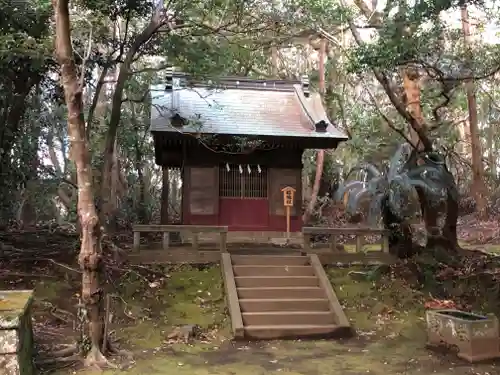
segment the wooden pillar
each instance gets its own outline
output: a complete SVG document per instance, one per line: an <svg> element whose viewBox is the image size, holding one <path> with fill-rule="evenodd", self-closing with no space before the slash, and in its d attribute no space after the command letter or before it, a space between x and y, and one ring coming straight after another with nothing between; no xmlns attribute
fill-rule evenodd
<svg viewBox="0 0 500 375"><path fill-rule="evenodd" d="M309 234L303 234L303 248L305 252L309 252L312 250L311 241L311 235Z"/></svg>
<svg viewBox="0 0 500 375"><path fill-rule="evenodd" d="M192 246L193 250L198 251L199 249L199 233L197 232L192 232Z"/></svg>
<svg viewBox="0 0 500 375"><path fill-rule="evenodd" d="M356 237L356 251L357 253L362 252L364 244L364 235L360 234L357 234Z"/></svg>
<svg viewBox="0 0 500 375"><path fill-rule="evenodd" d="M226 231L222 231L221 233L220 231L220 251L224 253L227 252L227 233Z"/></svg>
<svg viewBox="0 0 500 375"><path fill-rule="evenodd" d="M161 214L160 223L163 225L167 225L169 222L169 174L168 167L163 167L162 180L161 206Z"/></svg>
<svg viewBox="0 0 500 375"><path fill-rule="evenodd" d="M133 250L138 251L140 248L140 232L136 231L133 234Z"/></svg>
<svg viewBox="0 0 500 375"><path fill-rule="evenodd" d="M169 232L165 232L163 233L162 244L163 250L168 250L169 248L170 234Z"/></svg>
<svg viewBox="0 0 500 375"><path fill-rule="evenodd" d="M387 253L389 253L389 236L387 233L383 233L382 236L381 251Z"/></svg>
<svg viewBox="0 0 500 375"><path fill-rule="evenodd" d="M335 234L331 234L330 237L330 249L332 252L336 252L337 250L337 236Z"/></svg>

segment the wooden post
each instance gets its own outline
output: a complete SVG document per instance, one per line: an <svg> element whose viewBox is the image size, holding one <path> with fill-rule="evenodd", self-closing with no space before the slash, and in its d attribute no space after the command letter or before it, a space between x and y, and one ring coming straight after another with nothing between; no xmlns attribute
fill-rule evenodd
<svg viewBox="0 0 500 375"><path fill-rule="evenodd" d="M199 243L198 232L192 232L192 246L194 250L198 251L199 249Z"/></svg>
<svg viewBox="0 0 500 375"><path fill-rule="evenodd" d="M356 251L357 253L362 251L363 248L364 238L363 236L358 234L356 237Z"/></svg>
<svg viewBox="0 0 500 375"><path fill-rule="evenodd" d="M163 239L162 243L163 245L163 250L168 250L169 248L169 232L164 232L163 235Z"/></svg>
<svg viewBox="0 0 500 375"><path fill-rule="evenodd" d="M294 203L294 194L296 190L293 188L289 186L288 186L280 190L283 192L284 205L286 214L286 237L289 242L290 238L290 233L291 207L293 207Z"/></svg>
<svg viewBox="0 0 500 375"><path fill-rule="evenodd" d="M330 235L330 250L333 252L337 251L337 238L335 234L331 234L333 235Z"/></svg>
<svg viewBox="0 0 500 375"><path fill-rule="evenodd" d="M135 231L133 235L133 250L138 251L140 247L140 233L139 231Z"/></svg>
<svg viewBox="0 0 500 375"><path fill-rule="evenodd" d="M162 183L161 200L160 223L163 225L167 225L169 222L169 171L168 167L162 167Z"/></svg>
<svg viewBox="0 0 500 375"><path fill-rule="evenodd" d="M304 249L306 252L310 252L311 250L311 235L309 234L303 234L303 239Z"/></svg>
<svg viewBox="0 0 500 375"><path fill-rule="evenodd" d="M389 237L387 233L383 233L382 236L382 242L381 251L387 253L389 253Z"/></svg>
<svg viewBox="0 0 500 375"><path fill-rule="evenodd" d="M285 207L286 211L286 229L287 235L286 233L287 240L290 240L290 206L287 206Z"/></svg>
<svg viewBox="0 0 500 375"><path fill-rule="evenodd" d="M227 252L227 232L223 231L225 232L220 232L220 251L223 253Z"/></svg>

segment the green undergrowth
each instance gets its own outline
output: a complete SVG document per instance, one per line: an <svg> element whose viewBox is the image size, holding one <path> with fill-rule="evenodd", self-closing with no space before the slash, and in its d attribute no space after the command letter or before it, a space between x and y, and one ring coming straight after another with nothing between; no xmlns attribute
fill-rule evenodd
<svg viewBox="0 0 500 375"><path fill-rule="evenodd" d="M126 370L105 370L103 375L214 375L262 375L266 374L311 375L339 373L349 375L418 375L423 374L454 375L498 373L494 365L483 365L471 366L460 361L455 356L432 353L425 348L424 294L413 289L403 281L385 276L356 278L348 273L352 271L367 271L361 268L330 268L326 270L347 316L357 331L356 337L348 340L284 341L265 341L253 343L236 343L222 338L207 342L197 341L190 345L165 343L162 331L172 325L186 323L197 323L206 327L222 326L216 335L226 337L228 322L226 318L220 269L216 267L201 269L189 267L168 270L168 276L161 285L145 289L134 289L133 283L124 283L124 298L135 307L133 313L143 318L118 333L135 349L136 363ZM80 371L82 375L96 375L102 373L95 370ZM136 288L144 284L138 277Z"/></svg>
<svg viewBox="0 0 500 375"><path fill-rule="evenodd" d="M67 281L55 279L49 279L45 280L41 280L37 282L34 289L36 300L41 301L57 301L61 297L65 297L72 296L76 287L74 287ZM75 279L75 284L77 281Z"/></svg>
<svg viewBox="0 0 500 375"><path fill-rule="evenodd" d="M228 321L224 299L224 292L220 267L216 265L199 268L186 265L181 266L156 268L154 273L143 277L133 274L126 275L119 283L117 294L120 298L117 303L123 307L124 321L129 320L125 328L121 328L118 332L119 337L127 342L127 346L139 348L145 350L161 347L174 327L185 325L199 325L204 332L216 331L226 335L228 327Z"/></svg>
<svg viewBox="0 0 500 375"><path fill-rule="evenodd" d="M375 326L377 333L384 335L388 332L407 334L411 336L415 333L411 330L421 331L419 324L423 322L424 310L424 298L423 294L410 288L404 281L386 279L385 275L381 278L374 274L372 278L377 280L371 281L369 276L365 279L352 277L350 273L367 271L360 267L342 268L330 267L327 271L330 279L349 319L356 328L361 330L374 328L373 321L378 320L385 324L379 324Z"/></svg>
<svg viewBox="0 0 500 375"><path fill-rule="evenodd" d="M472 250L480 250L489 253L500 254L500 244L476 244L470 243L463 241L459 241L459 244L462 248ZM363 252L377 251L381 251L381 244L367 244L363 245ZM352 253L356 252L356 244L344 244L344 248L347 252Z"/></svg>
<svg viewBox="0 0 500 375"><path fill-rule="evenodd" d="M378 251L382 250L381 249L381 245L379 244L365 244L362 249L363 252ZM356 251L356 245L354 244L345 244L344 246L344 250L350 253L355 253Z"/></svg>
<svg viewBox="0 0 500 375"><path fill-rule="evenodd" d="M482 314L493 313L500 317L500 285L497 278L497 271L500 265L497 257L483 256L474 252L452 256L449 252L439 248L428 249L423 253L409 260L404 264L398 265L392 269L415 288L424 291L427 295L431 295L435 298L443 300L451 300L461 309Z"/></svg>

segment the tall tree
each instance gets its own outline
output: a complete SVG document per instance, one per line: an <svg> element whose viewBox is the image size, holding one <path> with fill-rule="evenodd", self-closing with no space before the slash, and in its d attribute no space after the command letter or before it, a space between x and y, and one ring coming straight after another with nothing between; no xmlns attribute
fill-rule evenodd
<svg viewBox="0 0 500 375"><path fill-rule="evenodd" d="M368 45L361 36L358 26L354 22L352 16L347 16L347 21L365 66L371 70L392 104L411 129L412 138L419 141L407 163L415 167L432 159L435 149L429 122L424 119L420 107L420 91L419 81L421 72L443 86L440 94L447 100L436 102L432 109L434 125L439 127L444 123L440 111L450 102L449 89L444 86L448 73L427 62L428 56L436 56L435 46L431 46L427 43L417 43L415 38L434 38L439 41L440 29L439 12L452 7L450 3L443 4L437 3L431 8L422 6L411 9L405 1L395 4L389 2L383 13L371 8L364 0L355 0L356 5L366 19L367 25L377 31L380 36L377 43ZM456 186L450 173L446 168L446 177L450 182L447 192L447 211L445 223L440 236L435 232L437 225L437 205L427 200L421 189L417 187L422 214L428 233L428 245L432 245L442 239L449 248L456 249L457 245L456 223L458 216L458 207ZM426 34L421 25L428 21L434 22L436 29ZM407 133L399 128L387 118L390 127L408 140Z"/></svg>
<svg viewBox="0 0 500 375"><path fill-rule="evenodd" d="M471 191L474 196L476 203L476 209L479 215L482 219L486 219L487 215L487 202L486 197L487 193L487 189L484 178L484 169L482 157L482 149L479 131L478 120L478 113L476 96L472 70L470 66L472 58L470 23L467 6L464 3L461 7L461 18L464 43L466 48L469 71L470 78L466 79L467 103L469 116L470 138L470 145L472 160L472 182Z"/></svg>
<svg viewBox="0 0 500 375"><path fill-rule="evenodd" d="M91 159L85 129L85 122L83 108L83 90L82 83L77 74L77 67L75 63L73 49L71 41L71 33L69 13L69 0L52 0L55 16L55 52L60 68L60 72L68 114L68 133L71 149L71 157L76 166L78 191L78 214L81 226L81 245L79 257L79 262L82 272L82 299L89 322L89 333L91 344L91 348L87 358L88 364L101 363L106 360L101 351L103 339L103 327L102 312L103 290L100 283L99 275L102 270L101 239L99 220L94 201Z"/></svg>
<svg viewBox="0 0 500 375"><path fill-rule="evenodd" d="M316 166L315 177L312 189L310 200L308 205L304 213L303 218L303 222L307 224L313 211L315 207L319 192L324 168L325 154L325 150L317 150L316 161ZM322 39L320 43L319 60L319 91L323 100L325 99L325 94L326 90L325 83L325 60L327 41Z"/></svg>
<svg viewBox="0 0 500 375"><path fill-rule="evenodd" d="M28 137L32 135L25 117L30 106L30 101L43 80L50 64L50 48L47 44L49 31L50 7L40 2L25 2L19 3L6 0L0 0L0 153L0 225L14 217L14 206L11 197L16 195L36 172L32 165L23 162L32 157L22 148L13 152L24 131Z"/></svg>

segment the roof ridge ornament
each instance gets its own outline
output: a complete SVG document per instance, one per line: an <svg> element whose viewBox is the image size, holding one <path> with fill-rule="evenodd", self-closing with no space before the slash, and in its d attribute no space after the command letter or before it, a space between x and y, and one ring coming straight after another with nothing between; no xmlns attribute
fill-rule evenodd
<svg viewBox="0 0 500 375"><path fill-rule="evenodd" d="M315 123L315 131L321 133L325 133L327 132L328 124L325 120L320 120L320 121Z"/></svg>
<svg viewBox="0 0 500 375"><path fill-rule="evenodd" d="M170 118L170 124L175 128L181 128L189 123L188 122L185 118L183 118L178 112L174 112L176 113Z"/></svg>
<svg viewBox="0 0 500 375"><path fill-rule="evenodd" d="M176 70L172 67L168 67L166 70L166 85L165 90L168 91L172 91L173 89L173 80L174 70Z"/></svg>
<svg viewBox="0 0 500 375"><path fill-rule="evenodd" d="M303 92L305 97L308 98L310 94L310 83L309 79L307 75L303 75L301 78L301 83Z"/></svg>

